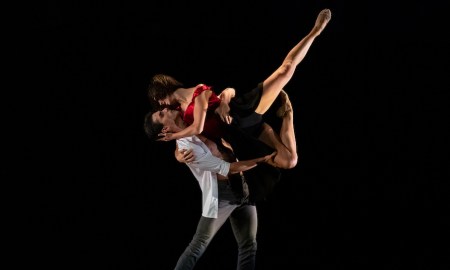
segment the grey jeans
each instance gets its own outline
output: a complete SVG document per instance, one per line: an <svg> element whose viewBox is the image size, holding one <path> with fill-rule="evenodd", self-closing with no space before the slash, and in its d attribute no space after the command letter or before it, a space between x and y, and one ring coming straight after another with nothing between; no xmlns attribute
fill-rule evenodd
<svg viewBox="0 0 450 270"><path fill-rule="evenodd" d="M257 229L257 215L256 206L244 203L235 203L237 200L230 187L219 181L219 197L218 218L213 218L201 217L198 224L194 237L179 258L174 270L188 270L192 269L203 254L211 241L215 235L228 218L229 218L233 233L238 245L238 251L237 270L251 270L255 269L255 264L257 245L256 239Z"/></svg>

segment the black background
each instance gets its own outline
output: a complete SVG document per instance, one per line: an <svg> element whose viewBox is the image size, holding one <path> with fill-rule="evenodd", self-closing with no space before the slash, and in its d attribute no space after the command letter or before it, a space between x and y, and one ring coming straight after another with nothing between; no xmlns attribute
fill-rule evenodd
<svg viewBox="0 0 450 270"><path fill-rule="evenodd" d="M188 86L204 82L218 91L224 88L250 89L276 69L289 51L312 28L319 10L331 8L333 18L322 34L316 40L286 88L294 106L295 123L300 160L296 168L287 171L271 197L258 205L259 220L257 269L342 269L353 266L365 269L378 264L381 269L395 269L408 263L419 269L444 269L448 264L448 243L444 237L448 224L448 151L446 147L448 120L444 113L448 105L448 54L449 42L442 38L445 16L438 11L444 9L419 2L383 5L378 2L357 4L346 1L255 1L234 3L222 1L198 3L164 1L154 2L105 1L88 3L48 2L31 27L38 38L29 42L43 52L31 60L41 61L52 71L41 77L46 86L39 104L39 126L43 131L34 143L38 151L30 155L37 166L33 173L35 181L27 187L33 200L27 205L32 214L28 220L27 241L24 247L31 264L49 269L171 269L193 235L201 212L201 197L196 181L185 166L176 162L173 156L174 144L152 145L143 132L143 117L151 109L145 92L151 75L161 72L173 75ZM196 269L234 269L236 262L236 244L227 223L199 261Z"/></svg>

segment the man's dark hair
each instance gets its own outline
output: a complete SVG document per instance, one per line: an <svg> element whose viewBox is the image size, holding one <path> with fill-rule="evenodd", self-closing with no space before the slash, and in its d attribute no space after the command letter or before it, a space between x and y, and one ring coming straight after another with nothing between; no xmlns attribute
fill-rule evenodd
<svg viewBox="0 0 450 270"><path fill-rule="evenodd" d="M153 140L151 141L156 141L158 138L158 134L162 131L163 127L164 126L160 123L153 122L152 118L152 114L156 111L152 110L145 115L144 122L144 130L149 139Z"/></svg>
<svg viewBox="0 0 450 270"><path fill-rule="evenodd" d="M162 74L155 74L152 78L147 91L149 100L154 108L159 108L158 100L163 99L170 95L177 89L183 87L183 84L172 77L168 75Z"/></svg>

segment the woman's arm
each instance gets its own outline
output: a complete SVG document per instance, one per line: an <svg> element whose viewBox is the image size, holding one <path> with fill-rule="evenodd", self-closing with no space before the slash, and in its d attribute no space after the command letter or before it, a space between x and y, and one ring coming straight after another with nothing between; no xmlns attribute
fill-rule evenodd
<svg viewBox="0 0 450 270"><path fill-rule="evenodd" d="M222 103L229 104L231 100L231 99L235 97L235 89L233 88L227 88L225 89L217 96L221 99Z"/></svg>
<svg viewBox="0 0 450 270"><path fill-rule="evenodd" d="M230 124L231 124L232 118L229 114L230 109L229 104L231 100L231 99L235 97L235 89L233 88L226 88L217 96L221 99L221 103L215 111L225 123Z"/></svg>
<svg viewBox="0 0 450 270"><path fill-rule="evenodd" d="M194 119L193 123L181 131L174 133L167 133L164 140L168 141L181 138L200 134L203 130L204 125L206 117L208 106L208 101L212 93L212 90L206 90L199 94L195 99L194 111L193 116L194 114Z"/></svg>

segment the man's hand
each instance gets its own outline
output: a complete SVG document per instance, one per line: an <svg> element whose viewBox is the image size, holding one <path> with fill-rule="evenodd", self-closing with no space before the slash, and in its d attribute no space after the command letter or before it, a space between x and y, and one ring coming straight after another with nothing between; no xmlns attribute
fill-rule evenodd
<svg viewBox="0 0 450 270"><path fill-rule="evenodd" d="M194 161L194 155L192 149L186 149L178 150L178 148L175 152L175 156L178 162L179 161L181 163L190 163Z"/></svg>
<svg viewBox="0 0 450 270"><path fill-rule="evenodd" d="M275 150L272 154L268 155L263 158L264 160L262 161L274 167L278 167L274 160L275 157L277 153Z"/></svg>

